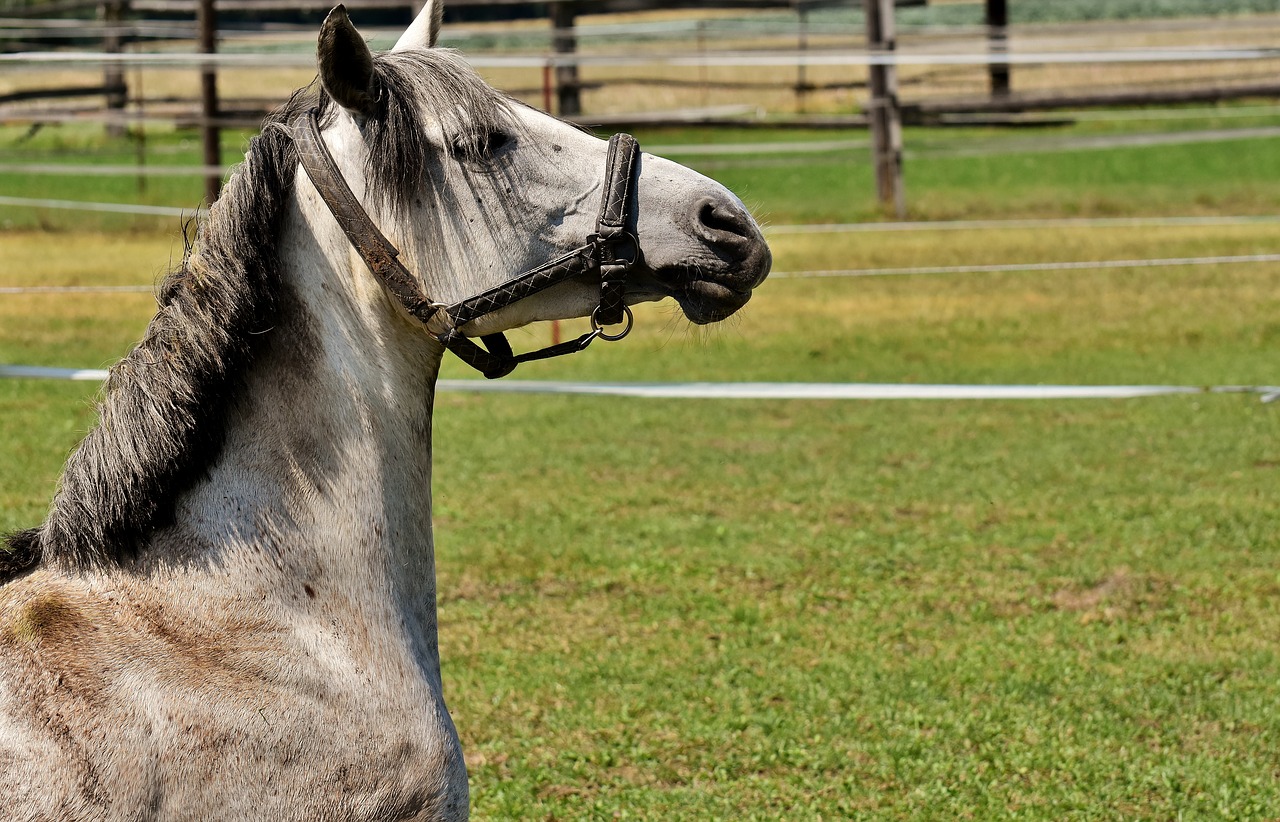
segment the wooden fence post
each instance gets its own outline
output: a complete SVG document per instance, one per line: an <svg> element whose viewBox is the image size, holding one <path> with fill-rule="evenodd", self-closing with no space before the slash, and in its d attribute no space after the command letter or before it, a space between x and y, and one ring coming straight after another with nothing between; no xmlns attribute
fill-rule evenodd
<svg viewBox="0 0 1280 822"><path fill-rule="evenodd" d="M215 66L208 65L201 68L201 117L202 153L204 166L221 168L220 142L220 131L217 121L219 110ZM217 51L216 39L217 27L215 0L199 0L197 22L200 53L213 54ZM210 206L216 201L221 189L221 173L211 171L205 177L205 199Z"/></svg>
<svg viewBox="0 0 1280 822"><path fill-rule="evenodd" d="M1008 13L1007 0L986 0L985 11L989 51L993 58L1003 57L1008 52ZM1006 62L998 62L994 59L989 65L990 91L992 97L1007 97L1011 92L1010 65Z"/></svg>
<svg viewBox="0 0 1280 822"><path fill-rule="evenodd" d="M900 104L897 92L896 66L891 62L875 62L869 66L870 116L873 161L875 166L878 196L882 206L903 220L906 211L902 171L902 137ZM863 0L868 42L868 53L872 58L892 56L896 48L894 28L894 0Z"/></svg>
<svg viewBox="0 0 1280 822"><path fill-rule="evenodd" d="M800 113L806 113L806 95L810 87L808 82L807 67L803 59L808 49L808 6L804 2L800 2L795 5L798 19L798 38L797 47L801 57L797 67L797 79L795 88L797 108Z"/></svg>
<svg viewBox="0 0 1280 822"><path fill-rule="evenodd" d="M576 51L575 18L574 3L566 1L550 3L553 51L558 55L574 55ZM578 67L575 63L557 64L555 71L557 98L557 114L562 117L572 117L581 114L581 104Z"/></svg>
<svg viewBox="0 0 1280 822"><path fill-rule="evenodd" d="M104 63L103 74L103 82L108 119L107 118L105 130L108 137L116 138L123 137L126 132L125 124L122 118L127 104L127 90L124 68L120 63ZM123 23L126 0L103 0L100 8L104 27L103 40L103 51L108 54L119 54L122 50L121 28Z"/></svg>

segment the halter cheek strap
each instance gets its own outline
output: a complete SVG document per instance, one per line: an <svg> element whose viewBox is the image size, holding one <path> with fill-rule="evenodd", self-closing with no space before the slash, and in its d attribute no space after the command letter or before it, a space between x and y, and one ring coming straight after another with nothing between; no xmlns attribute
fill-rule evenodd
<svg viewBox="0 0 1280 822"><path fill-rule="evenodd" d="M630 230L631 223L629 209L635 184L639 153L638 142L630 134L620 133L610 137L606 181L595 238L600 252L601 290L600 302L592 319L604 325L618 324L624 319L626 275L631 267L639 262L640 250L638 239Z"/></svg>
<svg viewBox="0 0 1280 822"><path fill-rule="evenodd" d="M642 258L631 208L638 168L639 145L630 134L617 134L610 138L604 190L596 231L584 245L489 290L450 305L433 302L398 257L399 252L378 229L344 179L321 136L317 111L312 109L293 130L300 163L356 251L382 285L438 340L458 357L490 379L509 375L520 363L574 353L583 350L598 337L609 341L621 339L630 331L633 319L624 301L627 273ZM591 315L592 330L576 339L516 356L503 333L482 336L484 348L459 330L466 324L553 286L594 271L600 275L600 302ZM626 322L622 331L609 335L602 327Z"/></svg>

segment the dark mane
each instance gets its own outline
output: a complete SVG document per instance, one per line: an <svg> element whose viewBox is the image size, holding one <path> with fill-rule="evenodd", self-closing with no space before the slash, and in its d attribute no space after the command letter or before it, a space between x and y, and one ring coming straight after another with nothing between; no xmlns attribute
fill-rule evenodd
<svg viewBox="0 0 1280 822"><path fill-rule="evenodd" d="M48 517L42 526L12 535L0 546L0 583L45 560L80 569L112 563L141 549L154 529L170 520L176 501L217 458L225 434L224 423L230 399L240 389L240 379L262 346L276 315L279 268L278 244L285 207L291 197L298 163L289 125L310 107L319 106L323 119L333 117L334 106L322 92L304 88L266 122L178 266L160 284L157 297L159 308L140 343L110 371L98 410L98 422L67 461ZM377 56L374 81L386 107L382 116L364 124L371 176L394 214L423 186L431 150L421 101L426 101L447 137L462 146L474 144L464 136L491 131L506 122L507 100L482 82L453 52L436 50Z"/></svg>

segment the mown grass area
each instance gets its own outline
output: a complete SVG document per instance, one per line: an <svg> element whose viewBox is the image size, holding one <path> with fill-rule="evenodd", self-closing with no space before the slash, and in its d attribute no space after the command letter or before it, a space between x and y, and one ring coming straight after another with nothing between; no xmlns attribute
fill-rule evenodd
<svg viewBox="0 0 1280 822"><path fill-rule="evenodd" d="M436 425L442 644L448 697L470 756L476 818L887 818L993 817L1015 810L1030 818L1272 818L1280 809L1275 773L1280 665L1271 639L1279 627L1276 510L1280 416L1250 396L1207 396L1128 401L981 403L694 402L442 394ZM1273 381L1277 306L1274 270L1194 269L1178 273L1085 272L1068 280L1039 274L834 281L780 281L767 285L742 319L723 330L690 335L661 306L643 310L636 338L560 363L527 367L530 378L1044 381ZM92 386L3 381L4 528L38 522L63 455L90 421ZM52 364L101 365L123 350L147 315L146 297L93 297L59 305L49 297L6 298L2 360L43 350Z"/></svg>
<svg viewBox="0 0 1280 822"><path fill-rule="evenodd" d="M989 819L1273 819L1280 815L1280 557L1275 515L1280 498L1280 410L1243 394L1121 401L927 402L679 401L442 393L435 425L441 645L447 696L469 757L475 819ZM1280 337L1280 266L1256 265L769 281L740 318L710 330L689 330L668 306L644 306L632 338L568 359L522 367L523 378L1037 383L1279 383L1274 356ZM1272 210L1277 172L1263 142L1040 155L1024 174L998 171L1019 158L937 158L936 176L915 178L911 191L942 215L1181 214ZM773 236L779 271L1275 252L1280 227L1252 225ZM0 529L38 523L64 455L91 420L92 385L0 380ZM153 306L148 295L0 297L0 361L95 367L111 362L138 336ZM175 220L166 234L0 231L0 284L151 283L182 248ZM778 224L863 215L841 177L854 163L805 167L762 155L736 166L710 166ZM546 328L516 333L518 346L546 342ZM445 376L471 376L450 361Z"/></svg>
<svg viewBox="0 0 1280 822"><path fill-rule="evenodd" d="M439 483L456 491L440 498L444 656L456 718L470 749L479 818L726 818L993 818L1016 812L1029 818L1273 818L1277 811L1276 598L1275 411L1238 397L1196 402L1021 404L584 403L558 399L484 401L448 397L440 416Z"/></svg>

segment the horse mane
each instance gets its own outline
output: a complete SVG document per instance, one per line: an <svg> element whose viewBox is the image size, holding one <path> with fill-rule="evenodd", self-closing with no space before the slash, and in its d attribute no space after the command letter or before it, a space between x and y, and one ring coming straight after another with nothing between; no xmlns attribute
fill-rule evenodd
<svg viewBox="0 0 1280 822"><path fill-rule="evenodd" d="M159 284L158 309L142 340L110 371L98 408L98 420L67 461L47 518L41 526L8 536L0 546L0 583L45 561L80 569L105 566L137 553L155 529L170 521L178 498L203 475L221 452L230 400L240 388L243 375L267 340L278 310L279 237L298 167L291 126L311 106L320 108L322 124L331 119L337 107L315 84L300 91L266 121L178 265ZM472 155L484 143L466 137L504 127L509 101L478 78L456 52L436 49L376 56L373 89L387 103L384 113L364 124L371 191L381 191L391 212L400 212L424 184L431 150L424 119L427 113L441 125L449 146Z"/></svg>

